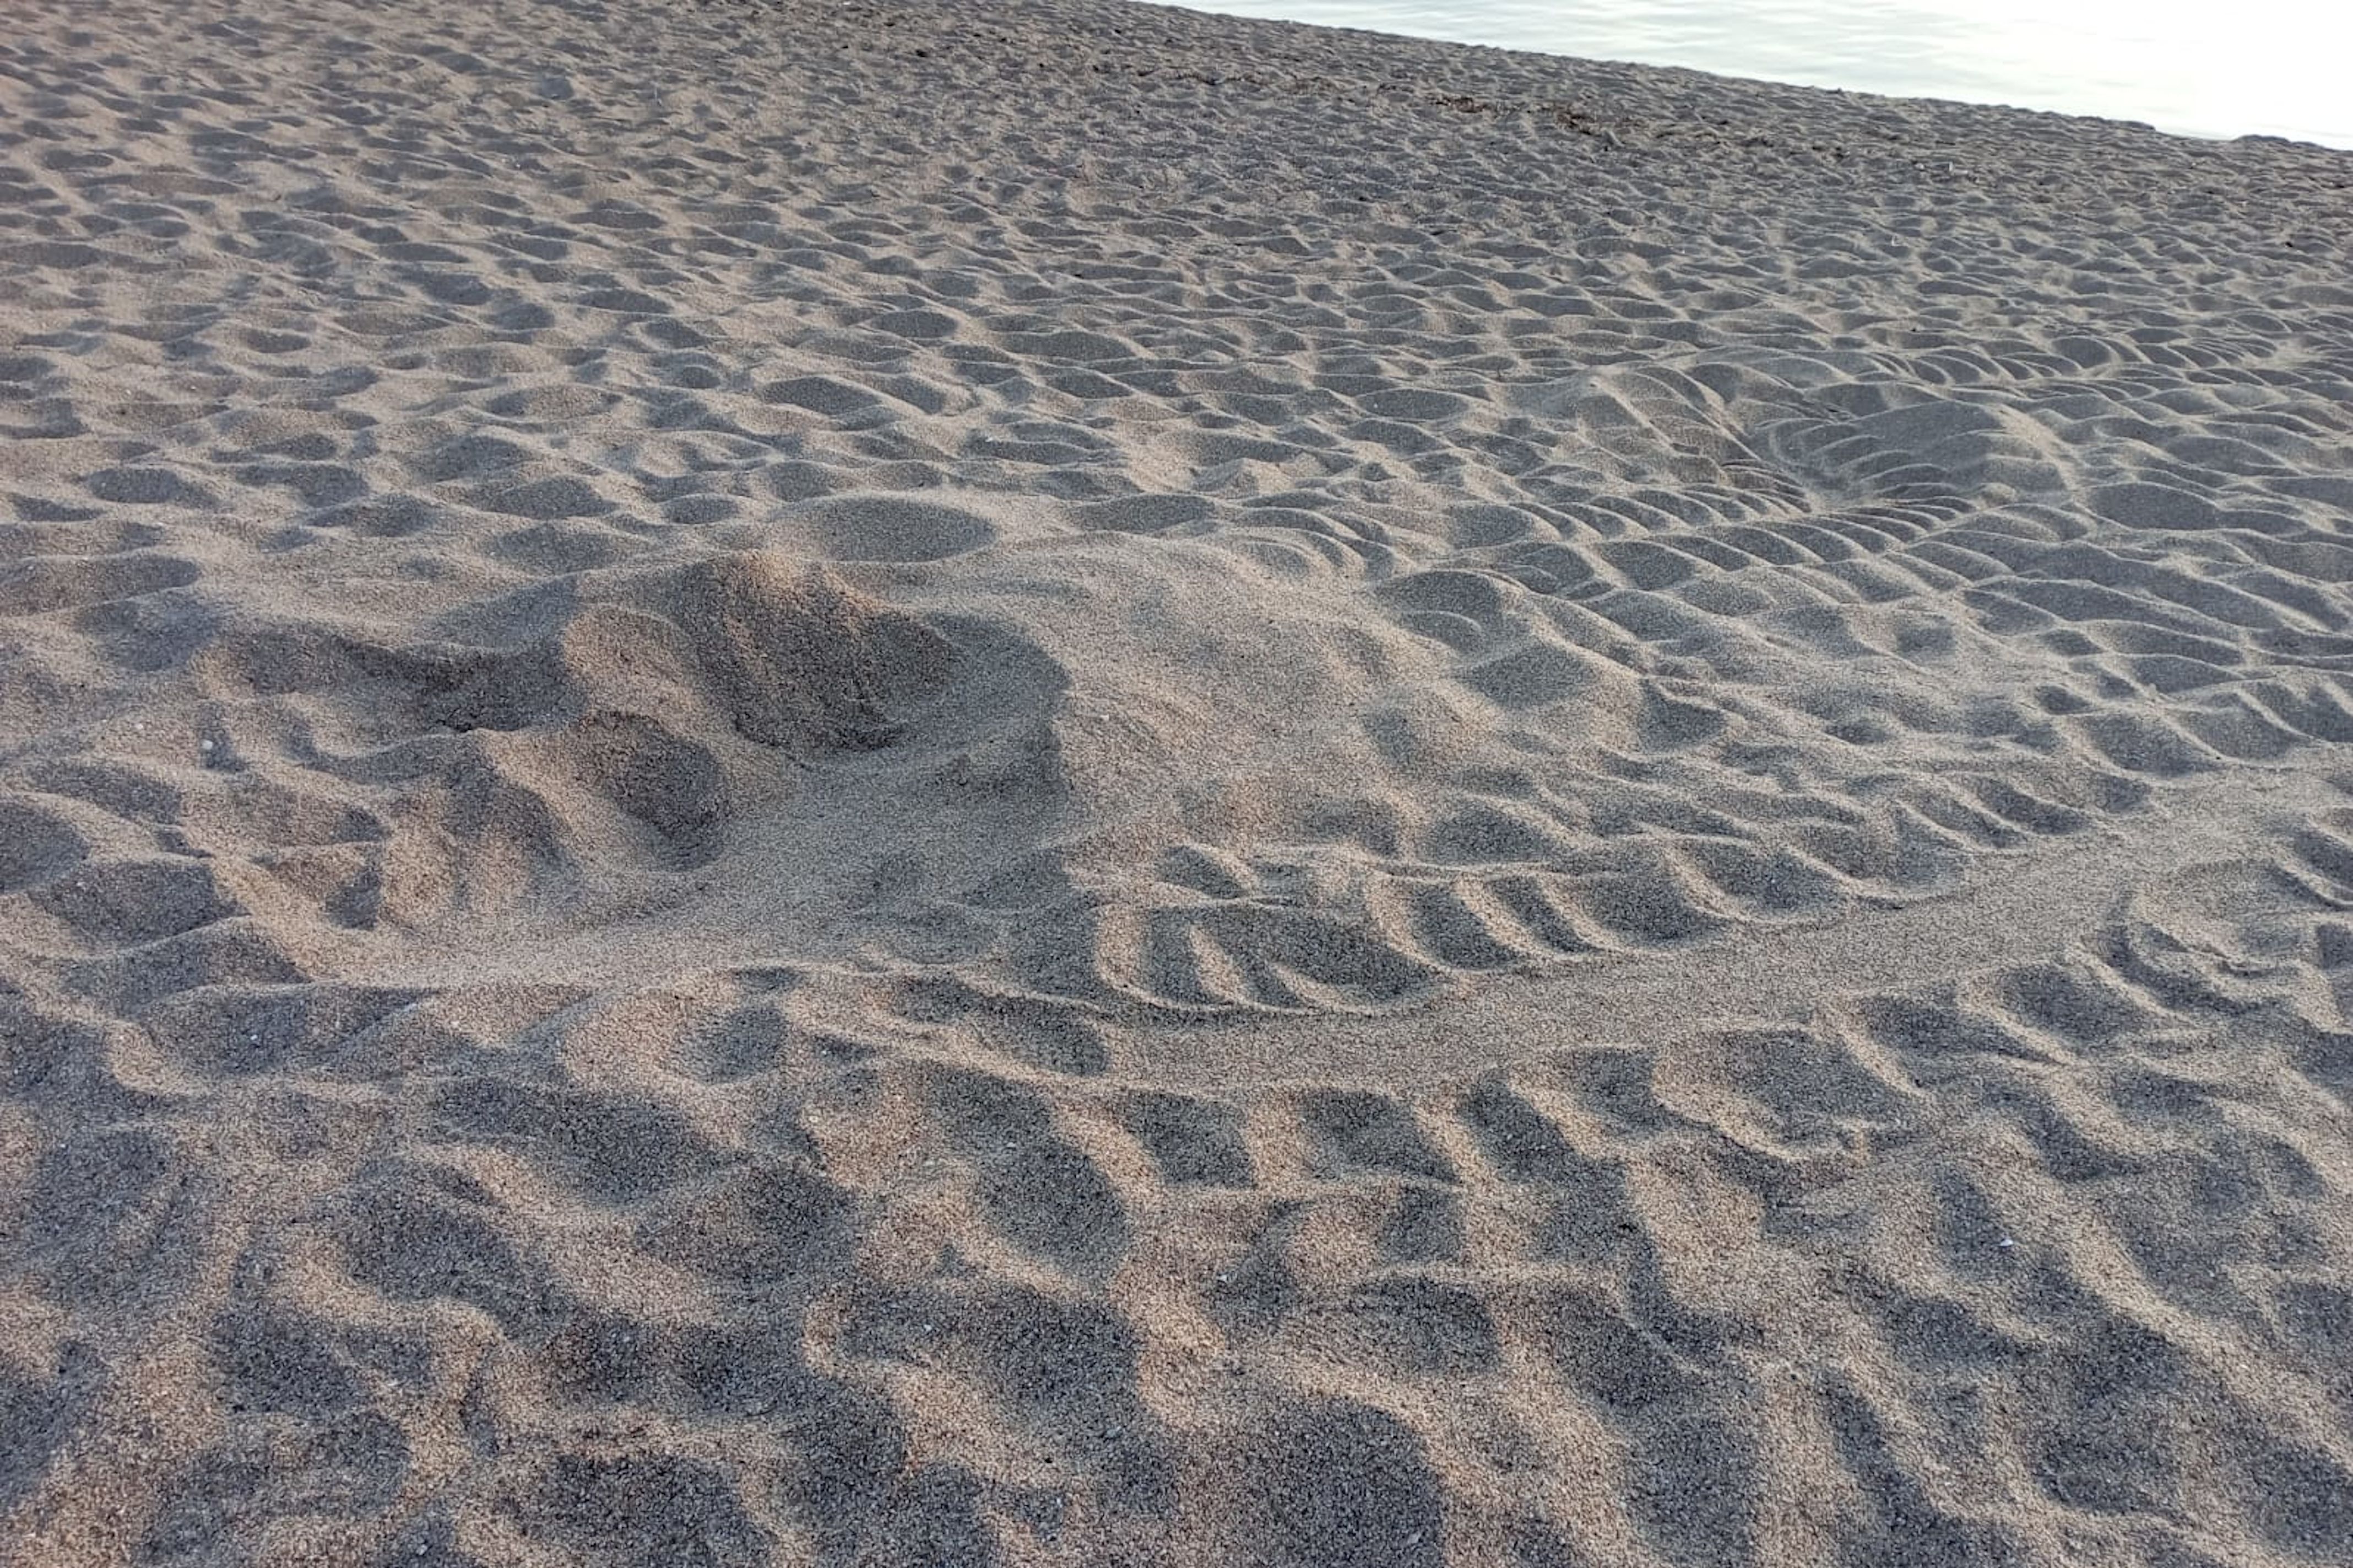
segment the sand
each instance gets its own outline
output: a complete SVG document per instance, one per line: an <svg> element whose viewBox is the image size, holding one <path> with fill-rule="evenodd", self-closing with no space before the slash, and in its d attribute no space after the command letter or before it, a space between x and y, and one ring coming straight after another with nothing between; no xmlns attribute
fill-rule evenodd
<svg viewBox="0 0 2353 1568"><path fill-rule="evenodd" d="M28 1564L991 1564L2244 1568L2353 1560L2353 154L1062 0L957 5L11 3L0 58L0 1559Z"/></svg>

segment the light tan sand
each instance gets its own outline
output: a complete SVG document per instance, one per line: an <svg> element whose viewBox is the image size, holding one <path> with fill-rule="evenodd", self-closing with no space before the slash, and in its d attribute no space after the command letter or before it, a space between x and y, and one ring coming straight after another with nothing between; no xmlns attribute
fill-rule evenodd
<svg viewBox="0 0 2353 1568"><path fill-rule="evenodd" d="M2353 1559L2353 155L1057 0L982 5L9 4L0 43L0 1552L20 1564L1140 1565L2242 1568Z"/></svg>

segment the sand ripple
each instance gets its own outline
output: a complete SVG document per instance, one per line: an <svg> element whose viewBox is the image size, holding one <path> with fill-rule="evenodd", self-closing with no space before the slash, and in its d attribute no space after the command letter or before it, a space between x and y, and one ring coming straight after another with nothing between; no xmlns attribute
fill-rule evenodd
<svg viewBox="0 0 2353 1568"><path fill-rule="evenodd" d="M1194 1564L2291 1564L2342 1561L2353 1530L2353 156L1344 35L1111 5L61 5L26 0L0 47L0 1544L26 1563Z"/></svg>

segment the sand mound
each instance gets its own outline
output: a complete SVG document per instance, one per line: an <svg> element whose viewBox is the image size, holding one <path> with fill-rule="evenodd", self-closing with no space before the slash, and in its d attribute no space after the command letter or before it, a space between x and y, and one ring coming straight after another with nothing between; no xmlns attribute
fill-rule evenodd
<svg viewBox="0 0 2353 1568"><path fill-rule="evenodd" d="M2353 336L2344 154L1295 29L1116 5L271 4L18 7L0 62L0 1552L27 1563L1675 1565L2324 1563L2353 1536Z"/></svg>

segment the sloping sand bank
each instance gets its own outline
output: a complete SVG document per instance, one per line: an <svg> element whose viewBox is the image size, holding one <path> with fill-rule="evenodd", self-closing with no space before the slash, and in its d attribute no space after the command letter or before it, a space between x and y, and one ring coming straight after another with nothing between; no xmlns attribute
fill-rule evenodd
<svg viewBox="0 0 2353 1568"><path fill-rule="evenodd" d="M26 1564L1074 1565L2251 1568L2348 1561L2353 1500L2353 155L1057 0L970 5L10 4L0 51L0 1558Z"/></svg>

